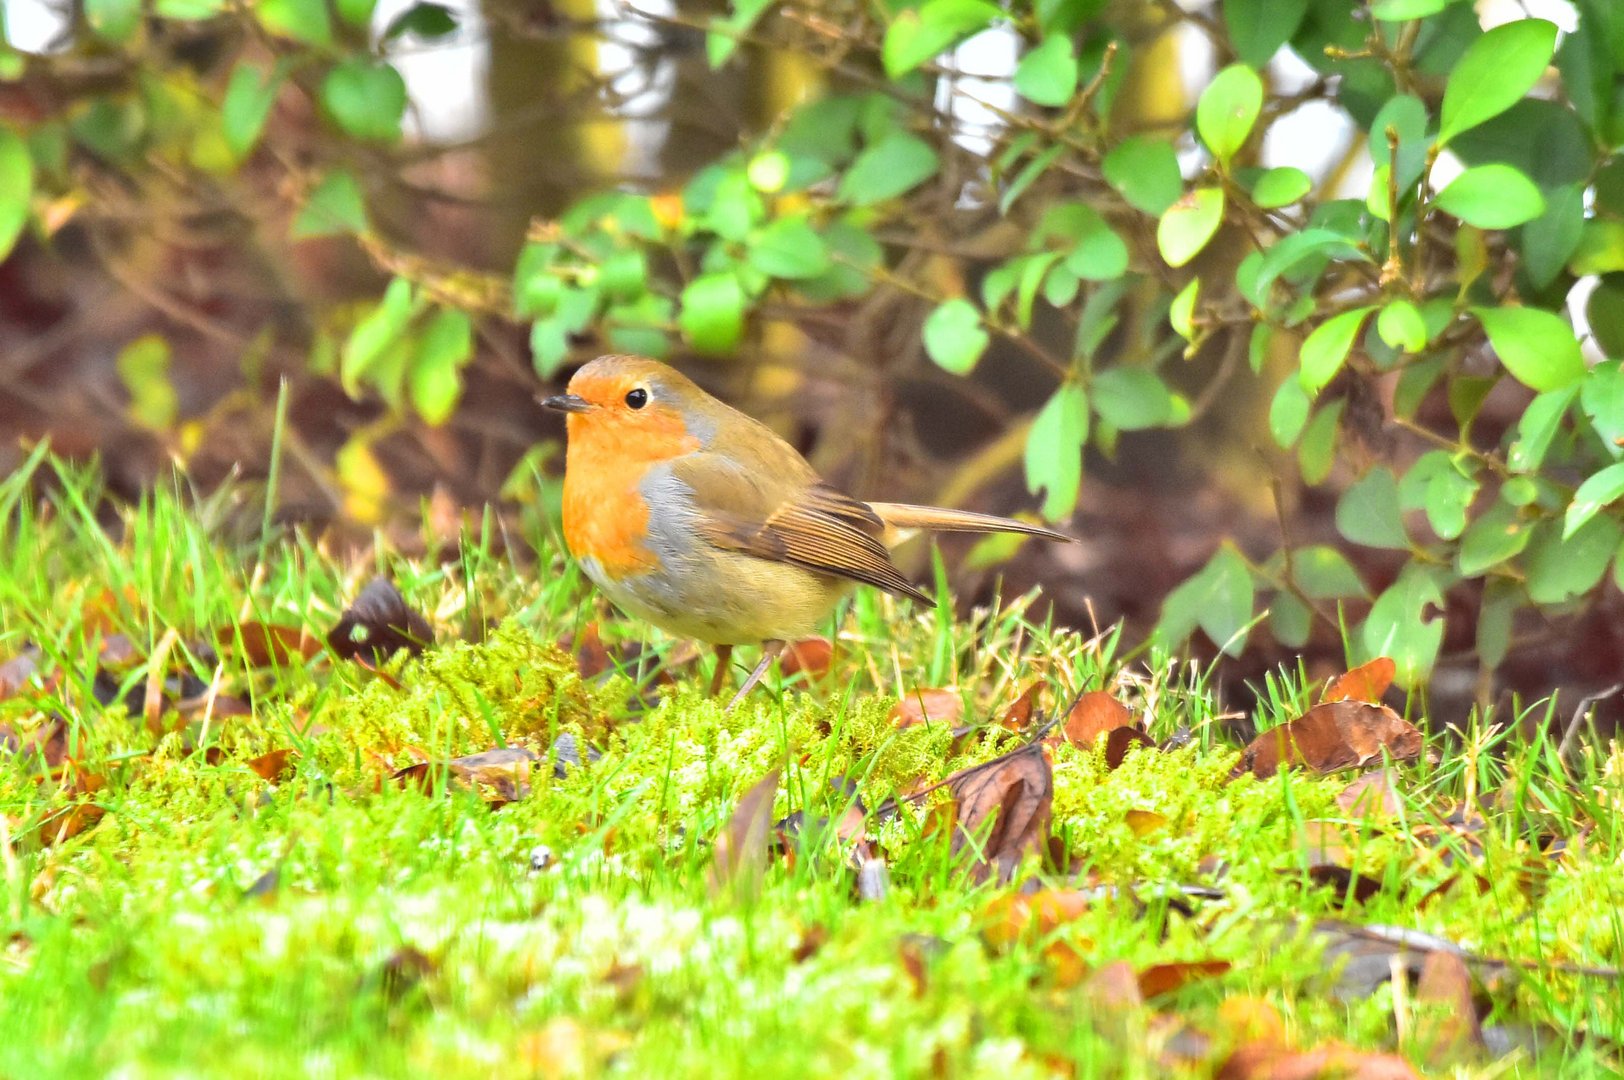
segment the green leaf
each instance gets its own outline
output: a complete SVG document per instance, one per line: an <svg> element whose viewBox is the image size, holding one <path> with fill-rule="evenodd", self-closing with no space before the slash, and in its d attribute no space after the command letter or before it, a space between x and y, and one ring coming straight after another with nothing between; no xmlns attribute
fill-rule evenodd
<svg viewBox="0 0 1624 1080"><path fill-rule="evenodd" d="M391 20L383 35L383 40L391 41L408 33L422 40L434 40L445 37L455 32L458 27L458 17L450 8L430 0L419 0Z"/></svg>
<svg viewBox="0 0 1624 1080"><path fill-rule="evenodd" d="M1366 652L1373 656L1389 656L1395 663L1397 685L1410 689L1424 681L1435 663L1444 634L1444 620L1432 612L1442 612L1444 600L1438 584L1425 568L1416 563L1405 567L1396 581L1376 599L1362 629L1362 641Z"/></svg>
<svg viewBox="0 0 1624 1080"><path fill-rule="evenodd" d="M1624 362L1613 360L1600 363L1591 368L1581 388L1580 395L1581 407L1601 441L1615 457L1624 456Z"/></svg>
<svg viewBox="0 0 1624 1080"><path fill-rule="evenodd" d="M1283 207L1297 202L1312 190L1312 179L1300 169L1288 165L1267 169L1256 181L1251 192L1252 200L1259 208L1270 209Z"/></svg>
<svg viewBox="0 0 1624 1080"><path fill-rule="evenodd" d="M1212 642L1231 655L1239 655L1243 649L1255 602L1255 587L1249 567L1236 550L1226 542L1199 573L1174 589L1165 599L1154 636L1165 645L1171 646L1186 639L1198 626Z"/></svg>
<svg viewBox="0 0 1624 1080"><path fill-rule="evenodd" d="M1262 81L1254 70L1243 64L1233 64L1218 72L1199 97L1195 116L1197 132L1219 163L1226 166L1240 148L1244 146L1260 114L1264 93Z"/></svg>
<svg viewBox="0 0 1624 1080"><path fill-rule="evenodd" d="M1269 602L1270 630L1276 641L1287 648L1300 649L1307 644L1311 635L1313 614L1311 609L1295 596L1285 591L1278 591Z"/></svg>
<svg viewBox="0 0 1624 1080"><path fill-rule="evenodd" d="M1426 139L1429 117L1426 105L1418 98L1407 94L1394 96L1384 104L1371 123L1372 157L1380 165L1388 167L1399 194L1401 205L1425 169L1428 151ZM1389 134L1398 140L1396 148L1389 143ZM1385 204L1385 193L1381 193L1381 201Z"/></svg>
<svg viewBox="0 0 1624 1080"><path fill-rule="evenodd" d="M1461 536L1455 566L1464 577L1475 578L1513 558L1527 546L1532 532L1521 519L1518 509L1502 499L1497 501L1469 525Z"/></svg>
<svg viewBox="0 0 1624 1080"><path fill-rule="evenodd" d="M1447 451L1435 450L1422 455L1409 469L1400 483L1400 505L1406 509L1424 509L1430 525L1441 539L1452 540L1460 536L1466 526L1466 513L1476 496L1478 484L1467 463L1459 462Z"/></svg>
<svg viewBox="0 0 1624 1080"><path fill-rule="evenodd" d="M924 322L923 339L927 353L937 365L954 374L965 375L972 370L988 346L990 338L983 326L980 313L970 301L961 297L948 300L937 307Z"/></svg>
<svg viewBox="0 0 1624 1080"><path fill-rule="evenodd" d="M1038 412L1027 439L1024 461L1027 489L1034 494L1044 493L1042 516L1051 521L1065 519L1075 508L1081 481L1083 448L1088 436L1088 402L1083 386L1068 381L1063 384Z"/></svg>
<svg viewBox="0 0 1624 1080"><path fill-rule="evenodd" d="M1320 325L1304 339L1299 356L1299 379L1306 393L1316 395L1340 371L1360 331L1374 308L1367 305L1337 314Z"/></svg>
<svg viewBox="0 0 1624 1080"><path fill-rule="evenodd" d="M1114 147L1102 160L1102 172L1107 182L1122 195L1129 204L1147 215L1159 217L1178 201L1183 189L1183 182L1175 151L1166 141L1147 136L1133 136Z"/></svg>
<svg viewBox="0 0 1624 1080"><path fill-rule="evenodd" d="M1036 105L1056 107L1065 105L1076 91L1079 72L1077 59L1070 40L1065 35L1051 35L1024 56L1014 72L1014 87L1022 97Z"/></svg>
<svg viewBox="0 0 1624 1080"><path fill-rule="evenodd" d="M805 215L778 219L762 229L750 243L747 255L748 264L770 277L793 280L817 277L828 269L831 264L827 247L822 238L810 225Z"/></svg>
<svg viewBox="0 0 1624 1080"><path fill-rule="evenodd" d="M1592 519L1600 510L1624 497L1624 462L1618 462L1590 476L1579 486L1565 514L1563 533L1564 540L1569 538Z"/></svg>
<svg viewBox="0 0 1624 1080"><path fill-rule="evenodd" d="M1169 323L1174 332L1187 341L1192 340L1195 334L1194 312L1198 299L1200 281L1199 277L1192 277L1174 298L1169 307Z"/></svg>
<svg viewBox="0 0 1624 1080"><path fill-rule="evenodd" d="M1508 651L1516 612L1524 606L1518 588L1511 582L1497 580L1487 582L1480 605L1475 641L1480 663L1491 671L1502 663Z"/></svg>
<svg viewBox="0 0 1624 1080"><path fill-rule="evenodd" d="M930 0L919 8L903 10L886 30L882 46L881 56L885 74L889 79L896 80L970 35L984 28L1003 13L1000 8L983 0Z"/></svg>
<svg viewBox="0 0 1624 1080"><path fill-rule="evenodd" d="M1370 6L1370 13L1373 18L1383 21L1404 21L1422 19L1437 13L1456 0L1373 0Z"/></svg>
<svg viewBox="0 0 1624 1080"><path fill-rule="evenodd" d="M262 27L271 34L315 46L326 46L332 43L331 21L325 0L260 0L254 11Z"/></svg>
<svg viewBox="0 0 1624 1080"><path fill-rule="evenodd" d="M1534 220L1546 211L1545 201L1538 188L1523 173L1509 165L1495 163L1466 169L1440 192L1434 201L1435 206L1464 222L1483 229L1507 229Z"/></svg>
<svg viewBox="0 0 1624 1080"><path fill-rule="evenodd" d="M1538 395L1525 407L1508 454L1507 466L1517 472L1538 472L1547 450L1571 404L1578 393L1578 387L1571 386Z"/></svg>
<svg viewBox="0 0 1624 1080"><path fill-rule="evenodd" d="M1586 372L1583 356L1571 325L1563 318L1549 311L1527 307L1475 307L1470 310L1483 326L1491 344L1506 369L1518 380L1536 391L1545 392L1566 387L1581 380Z"/></svg>
<svg viewBox="0 0 1624 1080"><path fill-rule="evenodd" d="M178 396L170 378L171 349L167 340L155 334L141 337L121 350L116 359L116 368L121 381L131 396L130 415L141 426L154 431L168 431L173 428L179 412Z"/></svg>
<svg viewBox="0 0 1624 1080"><path fill-rule="evenodd" d="M1004 189L999 197L999 214L1007 214L1010 208L1030 186L1046 172L1062 155L1066 148L1063 144L1057 144L1033 157Z"/></svg>
<svg viewBox="0 0 1624 1080"><path fill-rule="evenodd" d="M1336 440L1340 419L1346 405L1346 399L1339 398L1319 410L1305 430L1298 451L1299 470L1306 484L1317 485L1326 480L1334 463ZM1285 385L1289 385L1294 381L1287 379Z"/></svg>
<svg viewBox="0 0 1624 1080"><path fill-rule="evenodd" d="M1072 245L1065 257L1065 264L1073 273L1084 280L1105 281L1120 277L1126 272L1129 262L1129 252L1125 242L1095 210L1079 203L1065 205L1062 209L1075 212L1075 220L1068 236Z"/></svg>
<svg viewBox="0 0 1624 1080"><path fill-rule="evenodd" d="M1096 374L1090 386L1090 392L1094 409L1103 421L1119 431L1141 430L1171 424L1176 417L1174 399L1165 382L1152 371L1141 367L1114 367Z"/></svg>
<svg viewBox="0 0 1624 1080"><path fill-rule="evenodd" d="M727 17L711 20L711 29L706 36L706 49L708 63L713 70L720 68L735 51L742 36L746 34L770 5L773 0L734 0L731 13Z"/></svg>
<svg viewBox="0 0 1624 1080"><path fill-rule="evenodd" d="M1209 242L1222 222L1225 205L1222 189L1210 187L1194 189L1175 202L1160 218L1157 233L1158 249L1170 267L1180 267L1191 261Z"/></svg>
<svg viewBox="0 0 1624 1080"><path fill-rule="evenodd" d="M84 0L83 9L85 21L98 38L113 44L126 44L133 38L140 25L142 9L140 0Z"/></svg>
<svg viewBox="0 0 1624 1080"><path fill-rule="evenodd" d="M569 337L561 319L555 316L537 321L533 324L529 342L532 354L533 366L541 378L548 379L557 373L569 355Z"/></svg>
<svg viewBox="0 0 1624 1080"><path fill-rule="evenodd" d="M1265 307L1270 289L1276 280L1318 260L1325 262L1335 258L1371 262L1370 258L1343 234L1326 228L1311 227L1285 236L1265 251L1257 266L1257 276L1248 293L1258 307Z"/></svg>
<svg viewBox="0 0 1624 1080"><path fill-rule="evenodd" d="M334 9L342 21L353 27L366 29L370 27L376 0L333 0Z"/></svg>
<svg viewBox="0 0 1624 1080"><path fill-rule="evenodd" d="M678 322L680 329L697 352L714 355L733 353L743 336L745 297L738 278L732 273L718 272L703 275L690 282L681 294L681 306Z"/></svg>
<svg viewBox="0 0 1624 1080"><path fill-rule="evenodd" d="M353 174L344 169L336 169L326 175L310 193L291 226L291 238L297 240L334 235L359 234L368 232L369 224L364 199L358 182Z"/></svg>
<svg viewBox="0 0 1624 1080"><path fill-rule="evenodd" d="M466 313L455 309L442 309L431 318L422 333L408 371L408 393L413 406L427 423L437 426L449 418L463 392L460 371L473 356L472 321Z"/></svg>
<svg viewBox="0 0 1624 1080"><path fill-rule="evenodd" d="M1327 545L1311 545L1292 551L1291 566L1293 580L1310 599L1327 600L1367 595L1363 582L1347 558L1334 548Z"/></svg>
<svg viewBox="0 0 1624 1080"><path fill-rule="evenodd" d="M1442 147L1457 135L1504 112L1519 101L1540 80L1554 53L1558 29L1553 23L1538 19L1521 19L1493 28L1474 41L1455 65L1446 85L1440 113L1440 127L1437 142Z"/></svg>
<svg viewBox="0 0 1624 1080"><path fill-rule="evenodd" d="M1263 68L1296 32L1307 10L1309 0L1224 0L1222 13L1229 37L1239 59L1255 68Z"/></svg>
<svg viewBox="0 0 1624 1080"><path fill-rule="evenodd" d="M1410 300L1397 299L1384 306L1378 315L1376 325L1378 336L1391 347L1409 353L1417 353L1425 348L1428 338L1427 327L1420 311Z"/></svg>
<svg viewBox="0 0 1624 1080"><path fill-rule="evenodd" d="M222 132L228 148L239 161L247 157L258 142L265 123L282 86L284 71L279 67L267 72L244 60L233 69L222 104Z"/></svg>
<svg viewBox="0 0 1624 1080"><path fill-rule="evenodd" d="M1280 384L1272 400L1269 413L1269 428L1275 441L1281 448L1288 448L1296 441L1309 417L1312 402L1298 380L1288 378Z"/></svg>
<svg viewBox="0 0 1624 1080"><path fill-rule="evenodd" d="M1554 520L1536 526L1525 557L1528 593L1535 603L1546 605L1561 604L1587 593L1601 581L1608 563L1618 551L1624 528L1611 517L1599 514L1569 536L1564 537L1562 527Z"/></svg>
<svg viewBox="0 0 1624 1080"><path fill-rule="evenodd" d="M220 13L224 5L224 0L155 0L154 10L160 17L180 21L199 21L211 18Z"/></svg>
<svg viewBox="0 0 1624 1080"><path fill-rule="evenodd" d="M635 300L646 292L648 276L647 258L641 249L627 248L616 251L607 257L598 267L598 284L608 299L621 302Z"/></svg>
<svg viewBox="0 0 1624 1080"><path fill-rule="evenodd" d="M1335 519L1338 530L1349 541L1370 547L1409 550L1410 542L1403 523L1397 482L1392 472L1385 467L1376 467L1349 487L1338 502Z"/></svg>
<svg viewBox="0 0 1624 1080"><path fill-rule="evenodd" d="M359 139L389 141L398 140L407 99L405 83L393 65L362 58L351 58L340 62L329 73L322 85L322 100L329 114L341 129Z"/></svg>
<svg viewBox="0 0 1624 1080"><path fill-rule="evenodd" d="M856 158L840 181L838 194L841 199L856 205L870 205L905 193L934 174L939 166L938 156L930 145L918 137L899 131L864 149Z"/></svg>
<svg viewBox="0 0 1624 1080"><path fill-rule="evenodd" d="M4 261L10 254L29 217L34 179L34 163L27 143L21 135L6 127L0 127L0 262Z"/></svg>
<svg viewBox="0 0 1624 1080"><path fill-rule="evenodd" d="M342 350L340 361L340 379L346 393L353 398L359 396L362 382L373 372L402 338L415 312L417 302L413 286L406 279L397 277L391 281L378 305L355 326Z"/></svg>

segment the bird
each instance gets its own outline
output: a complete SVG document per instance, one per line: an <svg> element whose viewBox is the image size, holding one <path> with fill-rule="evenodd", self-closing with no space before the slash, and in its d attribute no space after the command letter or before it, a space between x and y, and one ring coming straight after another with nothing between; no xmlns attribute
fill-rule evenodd
<svg viewBox="0 0 1624 1080"><path fill-rule="evenodd" d="M712 644L719 654L709 693L719 693L735 645L763 645L761 660L728 704L730 710L756 685L787 643L811 635L855 584L869 585L929 607L935 603L894 565L887 547L918 530L975 533L1010 532L1070 543L1065 533L1018 520L947 508L858 500L825 482L799 452L765 425L714 397L670 365L646 357L614 354L597 357L574 372L564 393L541 400L546 408L565 413L567 438L562 513L563 541L585 575L620 609L677 636Z"/></svg>

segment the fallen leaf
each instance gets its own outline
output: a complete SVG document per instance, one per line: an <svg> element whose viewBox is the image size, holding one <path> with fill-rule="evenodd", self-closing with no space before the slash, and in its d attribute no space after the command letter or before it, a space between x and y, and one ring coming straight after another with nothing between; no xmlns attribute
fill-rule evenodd
<svg viewBox="0 0 1624 1080"><path fill-rule="evenodd" d="M1147 999L1173 992L1193 982L1213 978L1227 973L1232 967L1231 961L1215 960L1170 962L1151 965L1138 973L1137 980L1140 993Z"/></svg>
<svg viewBox="0 0 1624 1080"><path fill-rule="evenodd" d="M1395 680L1396 666L1392 658L1378 657L1344 674L1331 682L1321 697L1321 704L1345 700L1376 703Z"/></svg>
<svg viewBox="0 0 1624 1080"><path fill-rule="evenodd" d="M1140 1008L1145 1003L1140 981L1133 968L1127 961L1119 959L1108 963L1093 971L1082 984L1081 990L1091 1006L1090 1011L1094 1019L1115 1016Z"/></svg>
<svg viewBox="0 0 1624 1080"><path fill-rule="evenodd" d="M1005 893L995 897L983 908L981 916L983 938L991 947L1003 949L1024 938L1029 940L1048 936L1061 926L1074 921L1087 911L1097 897L1095 890L1066 889L1043 889L1033 893Z"/></svg>
<svg viewBox="0 0 1624 1080"><path fill-rule="evenodd" d="M754 891L765 872L768 853L767 842L771 821L771 813L781 771L772 769L745 793L726 827L716 840L710 878L713 893L731 889L746 893Z"/></svg>
<svg viewBox="0 0 1624 1080"><path fill-rule="evenodd" d="M978 839L977 858L971 871L979 880L994 875L998 880L1007 881L1025 854L1044 852L1052 810L1053 782L1049 763L1042 744L1034 743L992 761L963 771L946 781L955 801L957 826L952 845L956 853L968 843Z"/></svg>
<svg viewBox="0 0 1624 1080"><path fill-rule="evenodd" d="M1336 796L1336 802L1351 818L1375 820L1397 817L1402 807L1402 802L1396 788L1396 775L1392 769L1384 768L1362 775Z"/></svg>
<svg viewBox="0 0 1624 1080"><path fill-rule="evenodd" d="M292 774L295 751L290 748L280 748L248 760L244 764L255 774L268 781L279 781Z"/></svg>
<svg viewBox="0 0 1624 1080"><path fill-rule="evenodd" d="M27 645L17 654L0 665L0 700L8 698L29 684L37 672L42 653L37 646Z"/></svg>
<svg viewBox="0 0 1624 1080"><path fill-rule="evenodd" d="M1331 889L1340 900L1350 900L1361 905L1381 892L1383 882L1347 867L1327 863L1308 867L1307 877L1316 884Z"/></svg>
<svg viewBox="0 0 1624 1080"><path fill-rule="evenodd" d="M1044 682L1036 681L1026 687L1006 711L1002 720L1002 726L1008 729L1018 731L1023 730L1030 725L1038 699L1044 686Z"/></svg>
<svg viewBox="0 0 1624 1080"><path fill-rule="evenodd" d="M591 680L610 670L613 665L608 651L602 642L597 623L589 621L578 636L566 636L560 643L560 647L574 656L579 674L583 680Z"/></svg>
<svg viewBox="0 0 1624 1080"><path fill-rule="evenodd" d="M898 728L905 728L922 723L940 723L955 726L964 715L964 703L961 694L956 689L915 689L901 699L892 709L890 717Z"/></svg>
<svg viewBox="0 0 1624 1080"><path fill-rule="evenodd" d="M1135 836L1140 837L1167 825L1168 819L1160 813L1135 809L1131 809L1125 812L1126 823Z"/></svg>
<svg viewBox="0 0 1624 1080"><path fill-rule="evenodd" d="M1386 756L1398 761L1413 760L1422 750L1421 732L1388 707L1352 701L1339 701L1317 705L1301 718L1262 733L1247 747L1231 775L1251 771L1258 779L1272 777L1282 765L1302 765L1322 773L1363 766Z"/></svg>
<svg viewBox="0 0 1624 1080"><path fill-rule="evenodd" d="M1156 744L1142 731L1134 727L1121 727L1111 731L1106 735L1104 759L1108 770L1115 770L1123 764L1130 750L1136 747L1156 749Z"/></svg>
<svg viewBox="0 0 1624 1080"><path fill-rule="evenodd" d="M254 622L248 622L233 626L222 627L215 635L216 642L221 649L234 652L240 650L240 657L253 667L286 667L309 660L321 651L322 644L320 640L301 628Z"/></svg>
<svg viewBox="0 0 1624 1080"><path fill-rule="evenodd" d="M803 963L817 953L829 939L830 934L827 926L821 923L816 923L801 932L800 937L791 955L795 963Z"/></svg>
<svg viewBox="0 0 1624 1080"><path fill-rule="evenodd" d="M1090 747L1100 738L1116 730L1129 727L1135 723L1132 712L1111 695L1102 691L1094 691L1082 694L1068 713L1065 723L1056 731L1056 736L1079 747Z"/></svg>
<svg viewBox="0 0 1624 1080"><path fill-rule="evenodd" d="M375 578L364 587L327 636L327 643L341 659L368 660L374 668L402 648L417 656L433 639L432 629L424 616L409 607L397 587L387 579Z"/></svg>
<svg viewBox="0 0 1624 1080"><path fill-rule="evenodd" d="M1259 1041L1242 1045L1229 1054L1214 1075L1214 1080L1421 1080L1420 1074L1404 1059L1396 1055L1369 1053L1335 1042L1309 1050L1296 1050L1276 1041Z"/></svg>
<svg viewBox="0 0 1624 1080"><path fill-rule="evenodd" d="M1471 974L1460 956L1446 952L1433 952L1426 957L1414 995L1417 1011L1414 1038L1431 1067L1441 1069L1484 1049L1483 1034L1474 1000Z"/></svg>
<svg viewBox="0 0 1624 1080"><path fill-rule="evenodd" d="M912 982L916 998L923 997L928 988L929 969L938 958L950 951L950 943L943 938L921 933L909 933L900 938L898 942L899 961Z"/></svg>
<svg viewBox="0 0 1624 1080"><path fill-rule="evenodd" d="M490 806L498 807L527 798L531 790L529 780L531 767L541 760L537 754L523 747L502 747L456 758L446 762L421 761L397 770L391 778L404 782L415 782L427 793L432 793L437 787L436 773L442 769L449 774L453 786L481 794Z"/></svg>
<svg viewBox="0 0 1624 1080"><path fill-rule="evenodd" d="M835 646L827 637L815 636L790 643L779 656L780 673L786 678L803 673L813 680L821 679L831 668Z"/></svg>

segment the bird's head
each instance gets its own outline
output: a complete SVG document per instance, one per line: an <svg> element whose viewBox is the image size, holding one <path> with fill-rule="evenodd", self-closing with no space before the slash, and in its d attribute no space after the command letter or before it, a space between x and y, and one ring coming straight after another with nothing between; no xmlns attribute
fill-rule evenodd
<svg viewBox="0 0 1624 1080"><path fill-rule="evenodd" d="M682 455L708 444L728 408L670 366L655 360L629 355L606 355L591 361L573 375L564 394L544 399L545 407L566 413L570 443L587 442L623 454L656 461Z"/></svg>

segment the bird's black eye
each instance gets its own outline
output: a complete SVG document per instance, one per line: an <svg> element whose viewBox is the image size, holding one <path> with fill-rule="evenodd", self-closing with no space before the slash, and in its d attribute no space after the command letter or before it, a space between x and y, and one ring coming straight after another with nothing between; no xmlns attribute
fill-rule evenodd
<svg viewBox="0 0 1624 1080"><path fill-rule="evenodd" d="M642 388L634 388L627 393L624 400L627 405L634 410L643 408L648 403L648 394L646 390Z"/></svg>

